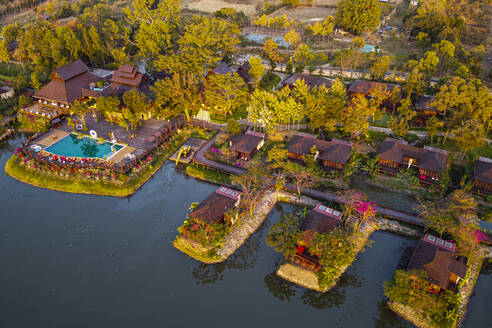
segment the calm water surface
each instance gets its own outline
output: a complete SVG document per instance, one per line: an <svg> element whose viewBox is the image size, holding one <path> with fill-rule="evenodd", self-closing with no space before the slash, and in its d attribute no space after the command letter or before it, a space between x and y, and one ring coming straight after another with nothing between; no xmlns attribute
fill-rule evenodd
<svg viewBox="0 0 492 328"><path fill-rule="evenodd" d="M305 327L310 325L324 327L412 327L385 307L382 286L384 281L390 279L404 249L415 244L413 240L382 232L373 233L374 246L366 250L343 276L336 288L323 295L303 289L277 278L273 273L281 256L266 245L265 238L271 224L279 220L281 213L297 211L292 205L280 204L271 212L267 221L238 252L222 265L202 265L175 250L171 244L191 202L203 200L216 186L197 181L176 171L172 163L168 163L142 189L128 199L65 194L36 188L17 182L0 172L0 202L1 206L0 235L0 327L277 327ZM486 327L491 318L490 311L492 284L490 269L485 268L478 282L475 294L471 301L466 327ZM2 167L21 139L0 144L0 163Z"/></svg>

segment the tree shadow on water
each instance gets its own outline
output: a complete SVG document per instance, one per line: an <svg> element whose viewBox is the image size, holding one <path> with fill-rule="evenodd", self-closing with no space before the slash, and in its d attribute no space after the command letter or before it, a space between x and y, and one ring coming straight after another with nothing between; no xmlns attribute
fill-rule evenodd
<svg viewBox="0 0 492 328"><path fill-rule="evenodd" d="M198 285L204 285L214 283L218 281L223 280L225 271L233 269L242 271L250 269L255 266L264 236L265 230L265 225L262 225L251 237L247 239L245 243L225 262L216 264L205 264L201 263L194 267L192 271L192 275Z"/></svg>
<svg viewBox="0 0 492 328"><path fill-rule="evenodd" d="M192 271L192 275L198 285L204 285L217 282L223 280L224 276L224 272L226 268L226 263L211 264L207 264L201 263L194 267Z"/></svg>
<svg viewBox="0 0 492 328"><path fill-rule="evenodd" d="M375 328L407 328L414 326L402 318L397 314L388 308L385 299L378 304L378 308L377 317L373 318Z"/></svg>
<svg viewBox="0 0 492 328"><path fill-rule="evenodd" d="M356 275L345 272L340 278L337 283L333 288L328 291L324 293L317 292L312 290L306 290L301 297L303 303L312 307L319 310L331 308L332 306L339 307L344 304L346 297L346 288L350 286L359 287L361 286L361 281Z"/></svg>
<svg viewBox="0 0 492 328"><path fill-rule="evenodd" d="M264 278L265 285L270 292L274 297L279 299L283 301L290 301L292 297L296 296L297 291L298 287L294 284L281 278L277 276L275 272L272 272Z"/></svg>

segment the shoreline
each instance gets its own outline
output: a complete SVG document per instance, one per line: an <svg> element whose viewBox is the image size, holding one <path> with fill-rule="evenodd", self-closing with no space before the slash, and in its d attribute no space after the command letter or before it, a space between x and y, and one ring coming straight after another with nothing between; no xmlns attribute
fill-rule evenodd
<svg viewBox="0 0 492 328"><path fill-rule="evenodd" d="M473 260L467 272L470 276L465 281L465 282L458 292L461 297L461 300L458 306L458 311L459 313L455 323L450 328L456 328L461 326L466 316L467 306L474 289L477 280L484 260L485 259L486 249L480 246L480 250L477 252L477 256ZM410 322L420 328L439 328L439 326L431 322L429 322L419 314L417 310L407 305L395 302L388 301L387 302L389 308L405 320Z"/></svg>
<svg viewBox="0 0 492 328"><path fill-rule="evenodd" d="M357 238L355 245L356 253L354 259L349 263L341 266L337 268L336 277L330 285L324 288L319 287L318 278L315 272L297 265L286 259L279 266L276 272L277 275L283 279L308 289L323 293L328 291L335 286L342 275L356 260L358 255L364 250L373 232L379 230L379 224L376 222L369 222L361 226L363 230L359 238Z"/></svg>
<svg viewBox="0 0 492 328"><path fill-rule="evenodd" d="M123 182L121 185L114 182L101 180L84 181L79 178L67 177L62 177L57 175L47 174L42 171L28 168L20 163L18 158L14 154L9 158L4 167L5 173L12 178L20 182L39 188L74 194L80 194L126 198L132 195L137 191L159 171L168 159L181 144L189 137L190 131L187 131L176 134L173 138L168 141L169 147L162 150L162 153L154 155L156 159L154 163L150 163L135 177Z"/></svg>
<svg viewBox="0 0 492 328"><path fill-rule="evenodd" d="M283 202L296 205L315 207L317 201L305 196L297 197L296 195L281 191L267 191L260 202L255 209L253 215L245 217L243 222L229 233L224 240L222 247L216 249L216 256L212 256L208 253L212 250L203 247L194 241L190 241L178 235L173 242L173 245L182 252L191 257L203 263L210 264L224 262L242 246L250 236L260 228L277 202Z"/></svg>

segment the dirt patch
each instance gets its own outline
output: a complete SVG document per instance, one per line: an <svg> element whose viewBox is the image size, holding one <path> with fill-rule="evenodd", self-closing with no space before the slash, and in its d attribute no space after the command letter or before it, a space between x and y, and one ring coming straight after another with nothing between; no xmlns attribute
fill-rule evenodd
<svg viewBox="0 0 492 328"><path fill-rule="evenodd" d="M236 1L212 0L183 0L181 3L182 8L187 9L196 10L201 12L212 13L225 7L234 8L235 10L244 12L247 15L255 16L256 10L256 3L260 1L255 0L241 1L241 3L233 3Z"/></svg>
<svg viewBox="0 0 492 328"><path fill-rule="evenodd" d="M293 19L297 21L302 21L306 23L310 23L323 20L330 15L335 16L336 12L336 2L338 1L333 1L335 7L304 7L292 8L284 7L276 11L268 16L272 17L280 16L284 14L290 19Z"/></svg>

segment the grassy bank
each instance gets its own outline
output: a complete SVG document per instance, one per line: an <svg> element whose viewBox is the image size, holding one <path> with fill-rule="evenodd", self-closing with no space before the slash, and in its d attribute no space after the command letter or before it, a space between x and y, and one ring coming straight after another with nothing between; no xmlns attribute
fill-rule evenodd
<svg viewBox="0 0 492 328"><path fill-rule="evenodd" d="M186 168L186 173L191 176L195 178L220 184L230 185L231 183L230 175L223 173L203 168L195 164L189 164Z"/></svg>
<svg viewBox="0 0 492 328"><path fill-rule="evenodd" d="M134 193L161 168L164 163L180 145L184 142L191 132L186 130L170 139L168 147L156 149L153 153L154 158L151 163L144 167L137 173L129 177L129 179L123 183L119 181L88 180L82 177L70 177L60 176L53 173L26 167L20 159L14 154L8 161L5 166L5 172L10 176L20 181L37 187L70 193L90 194L107 196L126 197Z"/></svg>
<svg viewBox="0 0 492 328"><path fill-rule="evenodd" d="M213 249L207 249L202 247L197 243L192 243L186 239L180 236L178 236L173 242L173 246L190 257L194 259L203 263L210 264L222 262L224 259L218 256Z"/></svg>

